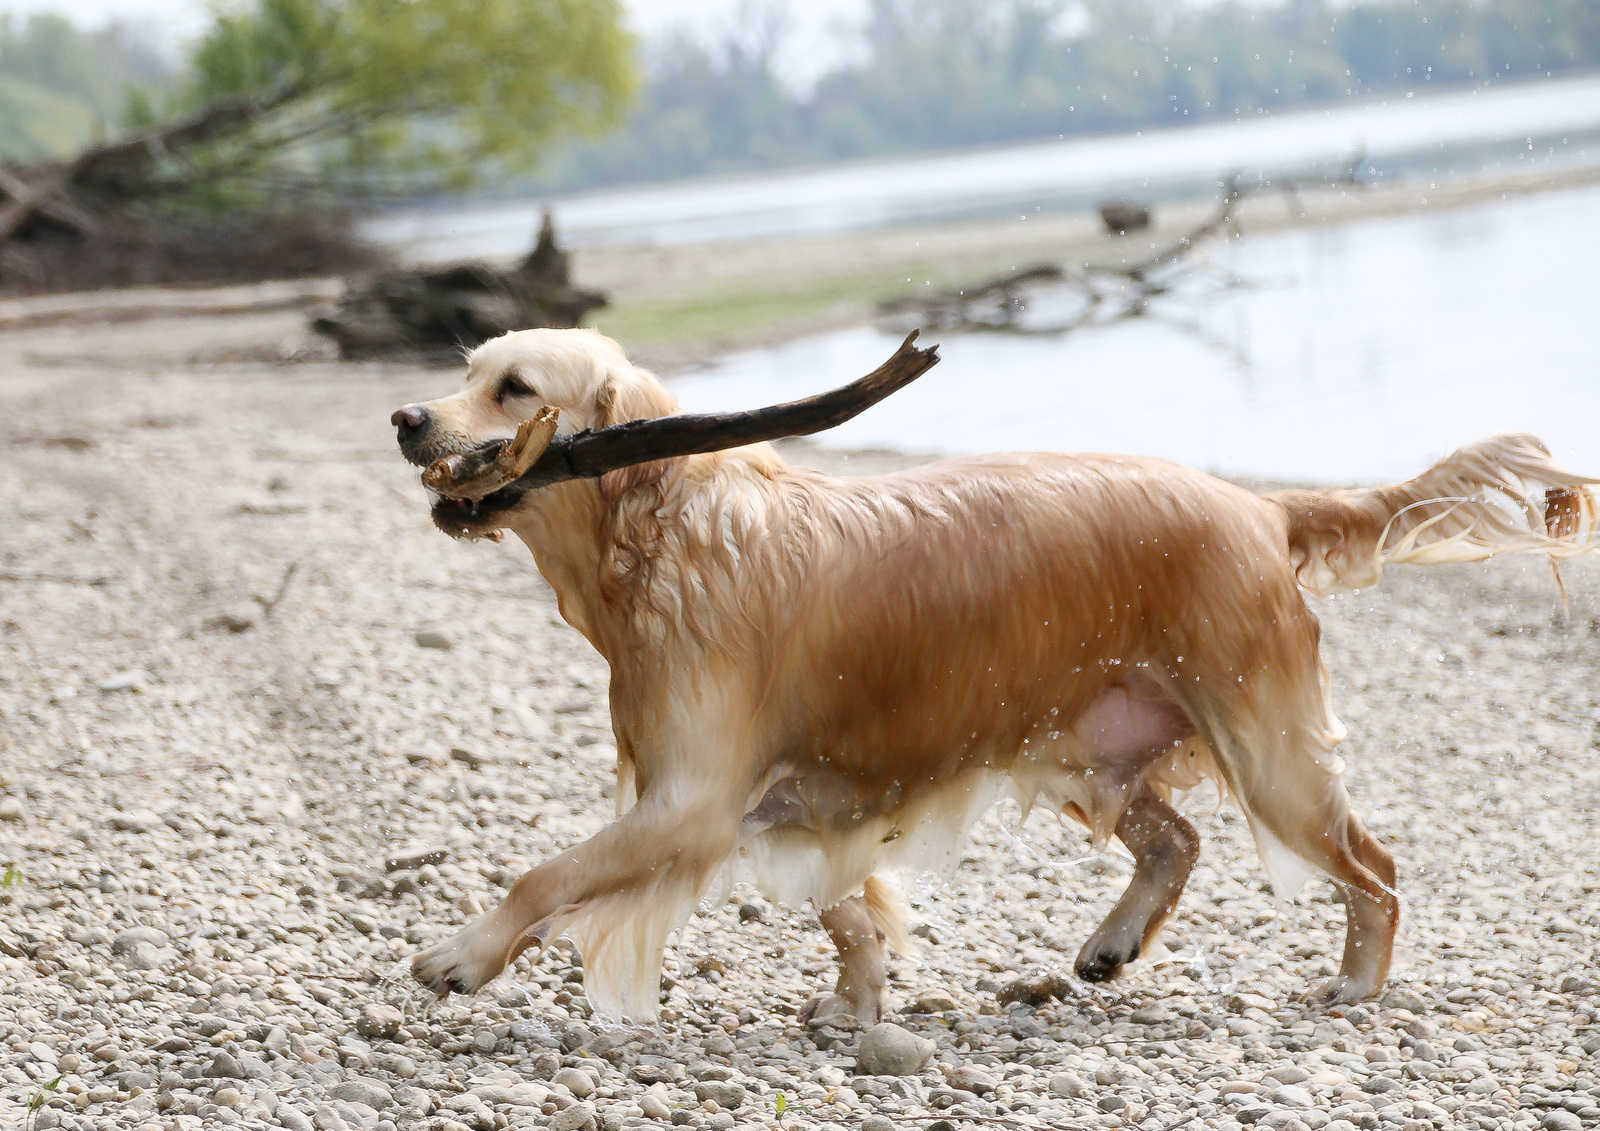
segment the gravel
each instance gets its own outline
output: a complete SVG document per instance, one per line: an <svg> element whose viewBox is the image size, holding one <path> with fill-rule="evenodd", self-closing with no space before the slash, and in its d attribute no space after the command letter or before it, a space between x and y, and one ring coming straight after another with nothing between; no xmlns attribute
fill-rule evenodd
<svg viewBox="0 0 1600 1131"><path fill-rule="evenodd" d="M1568 612L1541 560L1393 572L1381 589L1318 604L1356 808L1397 856L1406 905L1392 987L1379 1001L1333 1010L1295 1004L1295 994L1336 967L1343 917L1324 884L1274 904L1238 813L1193 802L1204 853L1158 953L1104 987L1076 981L1070 960L1130 874L1120 851L1092 852L1081 830L1039 813L1018 828L1003 810L978 825L951 881L911 893L924 953L889 962L893 1023L932 1052L910 1075L871 1071L869 1033L845 1017L798 1025L796 1011L834 979L831 951L813 916L739 890L684 929L665 965L663 1021L654 1029L614 1028L590 1015L570 953L529 954L478 998L435 1003L409 981L404 960L495 902L523 869L603 827L615 806L605 672L516 545L454 544L430 529L414 477L393 457L386 417L394 405L449 388L453 372L273 361L298 318L274 315L31 331L0 337L0 383L10 442L0 469L0 570L109 582L0 581L0 1128L20 1127L37 1099L36 1127L496 1131L502 1128L776 1127L950 1127L1202 1128L1569 1130L1600 1125L1600 757L1600 572L1582 562L1564 565ZM883 452L842 458L795 444L800 457L852 468L894 465ZM256 623L218 630L214 618L248 606ZM425 631L446 632L451 649L418 647Z"/></svg>

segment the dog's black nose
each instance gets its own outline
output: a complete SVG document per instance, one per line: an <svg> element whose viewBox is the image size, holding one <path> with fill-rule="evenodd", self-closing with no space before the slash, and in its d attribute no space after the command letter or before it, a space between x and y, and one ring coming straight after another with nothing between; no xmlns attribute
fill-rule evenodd
<svg viewBox="0 0 1600 1131"><path fill-rule="evenodd" d="M426 410L416 404L408 404L395 411L391 417L391 423L399 429L402 435L419 431L429 423L429 416Z"/></svg>

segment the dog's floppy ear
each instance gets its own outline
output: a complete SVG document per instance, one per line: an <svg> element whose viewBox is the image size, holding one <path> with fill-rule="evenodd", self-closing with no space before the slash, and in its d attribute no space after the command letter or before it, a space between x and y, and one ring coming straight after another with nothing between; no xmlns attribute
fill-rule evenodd
<svg viewBox="0 0 1600 1131"><path fill-rule="evenodd" d="M604 375L596 394L595 427L600 428L638 419L648 419L674 414L678 409L677 402L648 371L624 364L611 366ZM659 460L628 466L607 472L599 478L602 496L610 503L637 487L659 482L670 466L671 461Z"/></svg>

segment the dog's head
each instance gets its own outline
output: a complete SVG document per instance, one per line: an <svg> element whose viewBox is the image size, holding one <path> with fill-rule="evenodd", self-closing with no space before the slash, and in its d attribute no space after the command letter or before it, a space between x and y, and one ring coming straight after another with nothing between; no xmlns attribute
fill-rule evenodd
<svg viewBox="0 0 1600 1131"><path fill-rule="evenodd" d="M514 436L519 425L547 405L560 409L560 432L568 433L673 413L677 404L650 373L631 365L617 342L587 329L539 329L510 332L479 347L470 354L463 389L439 400L405 405L391 415L401 452L411 463L425 467L446 456L468 452ZM437 497L432 510L435 523L452 536L479 536L506 526L508 513L523 504L526 492L511 486L475 502ZM600 477L600 490L612 498L659 471L648 464L622 468Z"/></svg>

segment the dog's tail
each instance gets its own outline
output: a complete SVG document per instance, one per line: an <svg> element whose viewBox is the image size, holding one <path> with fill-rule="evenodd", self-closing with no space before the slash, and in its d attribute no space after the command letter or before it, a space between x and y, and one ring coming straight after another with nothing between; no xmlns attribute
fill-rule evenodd
<svg viewBox="0 0 1600 1131"><path fill-rule="evenodd" d="M1377 584L1384 565L1392 563L1434 564L1481 560L1509 551L1545 553L1553 560L1600 550L1600 500L1592 488L1600 479L1570 472L1555 463L1543 442L1529 434L1501 434L1459 449L1411 480L1390 486L1344 491L1283 490L1264 496L1284 510L1289 548L1299 584L1318 595Z"/></svg>

